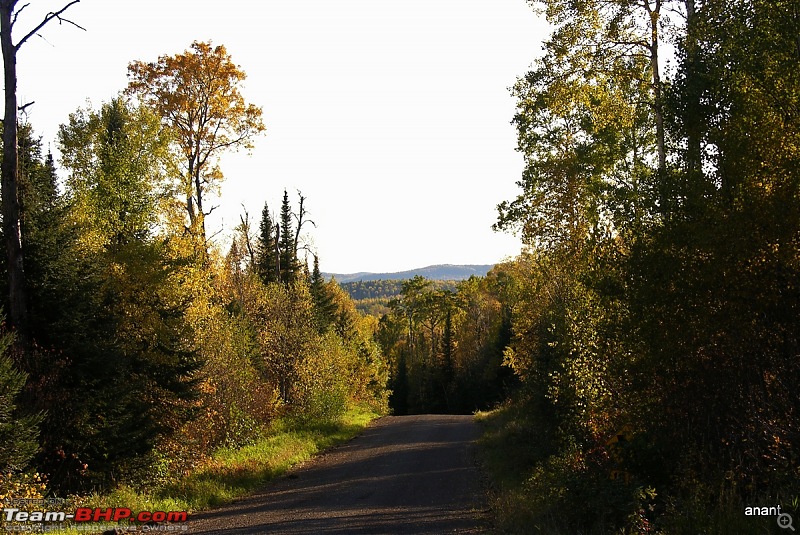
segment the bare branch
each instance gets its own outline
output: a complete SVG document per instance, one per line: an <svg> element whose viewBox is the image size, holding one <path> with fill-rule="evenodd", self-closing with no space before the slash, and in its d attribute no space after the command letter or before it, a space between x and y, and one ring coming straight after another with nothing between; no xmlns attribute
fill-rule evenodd
<svg viewBox="0 0 800 535"><path fill-rule="evenodd" d="M43 21L21 39L14 47L17 50L31 37L35 35L48 23L54 19L58 19L60 23L67 22L86 32L86 29L72 21L61 17L61 14L65 12L70 7L80 2L82 0L73 0L57 12L51 12L46 15Z"/></svg>
<svg viewBox="0 0 800 535"><path fill-rule="evenodd" d="M210 236L208 237L206 241L211 241L217 237L218 235L222 233L223 229L219 229ZM191 235L191 229L187 227L185 227L185 235Z"/></svg>
<svg viewBox="0 0 800 535"><path fill-rule="evenodd" d="M35 103L35 101L32 101L18 107L18 111L25 113L27 108Z"/></svg>
<svg viewBox="0 0 800 535"><path fill-rule="evenodd" d="M26 3L15 12L13 19L11 23L12 30L21 12L30 5L30 3Z"/></svg>
<svg viewBox="0 0 800 535"><path fill-rule="evenodd" d="M244 216L240 215L240 219L242 224L242 228L245 239L245 243L250 260L250 267L252 268L255 264L255 254L254 249L251 242L250 230L249 215L243 202L242 207L244 211Z"/></svg>
<svg viewBox="0 0 800 535"><path fill-rule="evenodd" d="M71 24L79 29L84 30L82 31L87 31L86 29L75 22L69 19L64 18L60 17L56 17L59 19L59 23L66 23L64 22Z"/></svg>

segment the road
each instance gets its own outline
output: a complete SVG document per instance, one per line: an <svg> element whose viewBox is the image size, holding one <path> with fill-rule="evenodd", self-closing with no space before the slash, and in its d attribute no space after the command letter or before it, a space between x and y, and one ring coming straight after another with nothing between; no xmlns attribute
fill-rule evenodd
<svg viewBox="0 0 800 535"><path fill-rule="evenodd" d="M219 509L197 515L189 525L190 533L258 534L404 534L485 533L486 502L479 474L472 457L474 440L480 433L471 416L441 415L383 417L372 424L361 436L321 456L249 497Z"/></svg>

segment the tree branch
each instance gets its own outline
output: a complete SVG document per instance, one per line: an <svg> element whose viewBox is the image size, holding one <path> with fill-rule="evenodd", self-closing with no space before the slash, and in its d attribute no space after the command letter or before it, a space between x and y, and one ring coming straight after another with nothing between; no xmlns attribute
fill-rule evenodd
<svg viewBox="0 0 800 535"><path fill-rule="evenodd" d="M12 30L21 12L30 5L30 3L26 3L15 12L13 19L11 23Z"/></svg>
<svg viewBox="0 0 800 535"><path fill-rule="evenodd" d="M87 30L74 22L61 17L61 14L65 12L69 8L75 4L79 3L82 0L73 0L57 12L51 12L46 15L43 21L21 39L14 47L17 50L31 37L36 34L48 23L54 19L58 19L60 23L67 22L85 31Z"/></svg>

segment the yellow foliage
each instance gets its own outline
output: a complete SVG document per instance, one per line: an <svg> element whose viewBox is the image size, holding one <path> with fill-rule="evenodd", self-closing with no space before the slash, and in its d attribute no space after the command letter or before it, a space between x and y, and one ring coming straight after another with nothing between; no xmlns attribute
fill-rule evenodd
<svg viewBox="0 0 800 535"><path fill-rule="evenodd" d="M130 81L127 91L154 107L174 134L185 167L182 171L182 184L177 193L186 200L185 208L189 218L191 233L202 240L201 246L205 247L205 236L202 218L209 213L203 209L204 195L217 192L223 176L218 164L218 155L225 150L252 149L252 138L264 131L261 108L245 102L239 88L246 75L232 60L223 45L212 47L211 42L193 42L188 51L170 56L160 56L156 62L134 61L128 67Z"/></svg>
<svg viewBox="0 0 800 535"><path fill-rule="evenodd" d="M0 472L0 509L17 500L27 499L31 500L36 499L42 499L47 489L43 476L37 473L20 473L8 471L6 472Z"/></svg>

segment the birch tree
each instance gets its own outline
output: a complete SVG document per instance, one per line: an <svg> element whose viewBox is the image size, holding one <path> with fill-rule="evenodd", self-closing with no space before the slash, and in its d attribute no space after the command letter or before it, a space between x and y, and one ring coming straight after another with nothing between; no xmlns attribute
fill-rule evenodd
<svg viewBox="0 0 800 535"><path fill-rule="evenodd" d="M219 156L224 152L252 148L254 137L266 130L262 120L262 109L246 102L240 90L246 74L232 59L223 45L212 46L210 42L194 42L185 52L169 56L161 56L154 62L133 61L128 68L129 83L127 91L154 108L162 117L165 125L174 130L183 161L183 192L190 231L199 239L204 248L206 240L204 218L215 209L207 204L208 194L217 191L224 177L219 165Z"/></svg>

